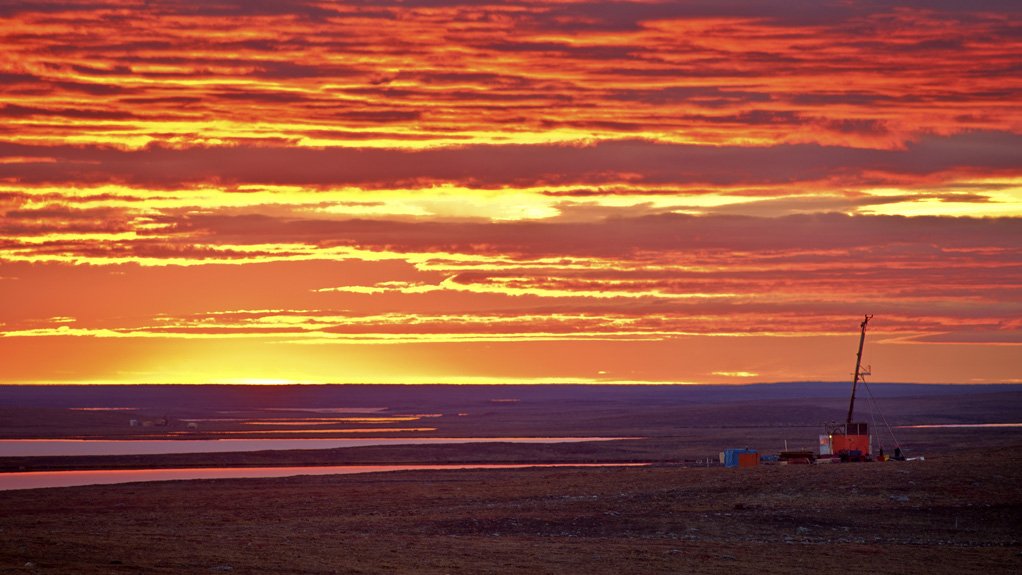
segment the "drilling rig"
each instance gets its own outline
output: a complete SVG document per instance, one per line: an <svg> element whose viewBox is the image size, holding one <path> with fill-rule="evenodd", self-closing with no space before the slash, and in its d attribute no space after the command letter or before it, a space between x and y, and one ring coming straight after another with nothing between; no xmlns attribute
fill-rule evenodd
<svg viewBox="0 0 1022 575"><path fill-rule="evenodd" d="M843 424L833 423L826 426L824 434L820 435L820 458L838 458L842 461L872 461L872 437L866 422L853 422L853 417L857 387L860 382L865 382L864 377L869 374L868 368L865 372L862 368L862 357L867 325L873 315L865 315L861 325L861 329L849 406L846 420Z"/></svg>

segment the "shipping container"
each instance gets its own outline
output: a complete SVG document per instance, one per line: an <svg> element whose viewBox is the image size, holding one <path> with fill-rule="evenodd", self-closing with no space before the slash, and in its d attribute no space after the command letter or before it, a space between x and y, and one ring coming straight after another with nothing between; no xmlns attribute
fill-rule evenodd
<svg viewBox="0 0 1022 575"><path fill-rule="evenodd" d="M744 467L758 464L758 453L754 450L746 448L733 448L722 451L722 461L725 467L733 468L738 467ZM745 458L745 465L742 465L739 457L744 454L751 456L755 456L755 463L751 463L753 458L749 456Z"/></svg>

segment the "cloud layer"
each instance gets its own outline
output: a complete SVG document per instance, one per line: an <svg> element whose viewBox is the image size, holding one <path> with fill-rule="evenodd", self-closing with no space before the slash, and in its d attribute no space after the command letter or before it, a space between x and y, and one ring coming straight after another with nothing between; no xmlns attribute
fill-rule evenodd
<svg viewBox="0 0 1022 575"><path fill-rule="evenodd" d="M251 365L292 380L484 380L715 381L844 378L828 357L805 365L805 349L831 354L864 312L875 313L879 347L961 358L958 366L889 352L891 379L936 381L1009 380L1018 376L1009 352L1022 343L1022 76L1019 72L1020 13L1016 3L744 2L457 1L149 3L111 0L96 2L21 2L0 8L0 225L0 347L21 359L0 370L1 381L234 380ZM327 351L364 348L375 359L336 365ZM42 367L42 359L58 348L82 367ZM614 368L597 369L584 361L595 349ZM703 350L681 365L669 358L680 349ZM120 361L82 359L100 347ZM643 369L626 368L630 356L647 359ZM394 356L418 358L397 369Z"/></svg>

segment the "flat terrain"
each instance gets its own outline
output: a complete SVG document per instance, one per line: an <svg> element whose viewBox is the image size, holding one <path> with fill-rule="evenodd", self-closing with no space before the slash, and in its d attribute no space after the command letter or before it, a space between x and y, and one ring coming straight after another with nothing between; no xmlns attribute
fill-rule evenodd
<svg viewBox="0 0 1022 575"><path fill-rule="evenodd" d="M371 431L378 426L432 427L431 436L634 436L622 441L539 445L499 443L150 456L0 458L0 470L214 466L321 465L375 463L647 461L652 467L433 471L259 479L179 481L0 492L0 573L729 573L1022 573L1022 428L894 429L908 456L925 456L925 461L819 465L765 465L749 469L728 469L706 462L724 447L754 447L766 453L813 446L822 421L840 419L847 408L843 386L806 396L806 388L764 387L738 390L553 390L537 389L413 390L381 397L366 388L353 398L338 390L302 390L253 402L231 389L226 396L202 389L175 397L166 390L106 392L102 396L17 393L0 396L0 437L154 438L182 432L198 438L259 428L258 437L284 437L291 428L318 430L310 436L334 437L310 406L378 407L377 417L429 416L407 421L343 423L365 429L360 436L393 435ZM992 388L879 388L877 401L891 425L1013 423L1022 415L1022 392L1015 385ZM167 428L128 427L126 419L164 417ZM129 411L70 411L68 407L133 406ZM267 417L307 420L278 425L249 423ZM188 431L185 419L224 419ZM291 407L296 411L266 411L271 405Z"/></svg>
<svg viewBox="0 0 1022 575"><path fill-rule="evenodd" d="M1017 573L1022 567L1022 489L1017 479L1021 461L1016 450L935 458L922 462L802 466L762 466L754 469L646 468L415 472L257 480L194 481L0 492L0 572L81 573L721 573Z"/></svg>

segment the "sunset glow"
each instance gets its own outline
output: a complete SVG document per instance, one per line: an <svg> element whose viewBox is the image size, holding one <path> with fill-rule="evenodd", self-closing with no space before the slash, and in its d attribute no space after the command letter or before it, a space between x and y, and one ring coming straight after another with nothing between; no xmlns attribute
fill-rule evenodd
<svg viewBox="0 0 1022 575"><path fill-rule="evenodd" d="M874 314L865 358L877 381L976 383L1022 381L1022 10L1010 3L544 1L162 2L64 0L0 6L0 383L563 383L728 383L850 379L861 315Z"/></svg>

